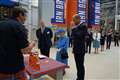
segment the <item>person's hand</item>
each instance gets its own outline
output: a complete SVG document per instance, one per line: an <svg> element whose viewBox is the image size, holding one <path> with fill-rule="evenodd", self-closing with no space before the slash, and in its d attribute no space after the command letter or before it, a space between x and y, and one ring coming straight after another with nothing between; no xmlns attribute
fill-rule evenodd
<svg viewBox="0 0 120 80"><path fill-rule="evenodd" d="M32 41L29 45L29 49L30 47L32 51L33 46L34 48L35 46L36 41Z"/></svg>
<svg viewBox="0 0 120 80"><path fill-rule="evenodd" d="M29 46L23 49L21 49L21 52L24 54L30 54L32 50L35 46L35 43L37 42L33 41L29 44Z"/></svg>

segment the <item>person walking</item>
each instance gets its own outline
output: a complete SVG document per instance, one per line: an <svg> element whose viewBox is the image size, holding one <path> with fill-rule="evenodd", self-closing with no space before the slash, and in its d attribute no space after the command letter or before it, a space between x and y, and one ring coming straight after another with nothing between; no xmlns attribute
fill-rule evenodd
<svg viewBox="0 0 120 80"><path fill-rule="evenodd" d="M107 39L106 40L106 49L110 49L111 45L112 37L113 32L112 29L109 29L106 35Z"/></svg>
<svg viewBox="0 0 120 80"><path fill-rule="evenodd" d="M98 30L96 30L93 34L93 48L95 48L95 52L93 53L98 54L99 53L100 43L100 38L101 36Z"/></svg>
<svg viewBox="0 0 120 80"><path fill-rule="evenodd" d="M80 20L80 16L77 14L73 16L73 21L75 25L72 30L72 34L73 46L73 51L76 64L77 72L77 79L75 80L84 80L85 74L84 60L85 52L85 38L87 31L86 25L83 23L81 25Z"/></svg>
<svg viewBox="0 0 120 80"><path fill-rule="evenodd" d="M114 44L115 48L117 45L119 48L119 32L117 30L114 35Z"/></svg>
<svg viewBox="0 0 120 80"><path fill-rule="evenodd" d="M38 47L40 50L40 52L41 54L46 56L49 57L50 51L50 49L52 45L52 41L51 40L53 36L53 33L51 29L46 27L44 22L41 20L40 23L40 28L36 31L36 35L38 39Z"/></svg>
<svg viewBox="0 0 120 80"><path fill-rule="evenodd" d="M105 39L106 38L105 34L101 32L100 44L101 46L101 51L104 51Z"/></svg>
<svg viewBox="0 0 120 80"><path fill-rule="evenodd" d="M68 54L67 50L69 46L69 39L66 35L65 37L65 30L64 29L60 29L57 31L57 35L60 35L59 39L57 40L55 46L57 49L56 60L65 64L68 65ZM64 73L65 75L65 71L64 69Z"/></svg>
<svg viewBox="0 0 120 80"><path fill-rule="evenodd" d="M27 30L24 25L23 25L26 19L26 15L27 11L23 8L21 8L17 7L19 8L14 8L12 13L12 17L11 19L7 19L2 21L0 21L0 80L28 80L26 74L25 70L24 59L23 54L29 54L34 46L35 46L35 42L29 43L27 39L28 39L27 36Z"/></svg>
<svg viewBox="0 0 120 80"><path fill-rule="evenodd" d="M89 28L86 35L86 53L90 52L89 53L90 55L91 52L91 46L93 39L93 35L91 31L91 28Z"/></svg>

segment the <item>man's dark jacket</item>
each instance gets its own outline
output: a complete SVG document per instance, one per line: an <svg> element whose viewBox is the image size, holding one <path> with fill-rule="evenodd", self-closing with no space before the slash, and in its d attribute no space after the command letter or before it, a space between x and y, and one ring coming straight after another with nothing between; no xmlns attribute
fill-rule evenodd
<svg viewBox="0 0 120 80"><path fill-rule="evenodd" d="M52 41L51 40L53 36L52 30L51 29L46 27L43 33L42 34L41 28L36 31L36 33L38 40L38 47L41 48L50 48L52 45Z"/></svg>
<svg viewBox="0 0 120 80"><path fill-rule="evenodd" d="M76 54L84 54L85 52L85 37L87 32L87 28L85 24L81 24L79 25L75 28L72 29L72 33L73 47L73 53Z"/></svg>

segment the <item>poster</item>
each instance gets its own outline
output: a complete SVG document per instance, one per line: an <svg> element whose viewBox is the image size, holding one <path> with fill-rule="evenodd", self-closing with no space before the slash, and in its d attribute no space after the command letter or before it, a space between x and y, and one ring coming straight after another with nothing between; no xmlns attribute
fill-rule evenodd
<svg viewBox="0 0 120 80"><path fill-rule="evenodd" d="M95 3L95 12L94 10L95 16L95 22L93 22L97 25L101 24L100 23L100 4L99 0L96 0Z"/></svg>
<svg viewBox="0 0 120 80"><path fill-rule="evenodd" d="M88 15L89 19L88 21L89 25L99 25L100 23L100 0L89 0L89 17Z"/></svg>
<svg viewBox="0 0 120 80"><path fill-rule="evenodd" d="M87 17L87 13L86 8L87 8L86 3L87 5L87 0L78 0L78 14L79 14L81 19L81 23L86 22Z"/></svg>
<svg viewBox="0 0 120 80"><path fill-rule="evenodd" d="M64 16L65 12L64 14L65 10L65 0L55 0L54 3L55 1L55 5L54 9L55 7L54 12L54 18L51 19L51 23L59 23L64 24L65 22Z"/></svg>

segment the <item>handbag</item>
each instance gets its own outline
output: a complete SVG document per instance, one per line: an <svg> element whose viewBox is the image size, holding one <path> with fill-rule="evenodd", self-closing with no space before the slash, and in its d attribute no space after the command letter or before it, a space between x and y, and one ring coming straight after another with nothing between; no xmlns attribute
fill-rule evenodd
<svg viewBox="0 0 120 80"><path fill-rule="evenodd" d="M60 50L61 58L61 59L65 60L63 59L68 59L69 58L68 53L66 49L62 49Z"/></svg>

